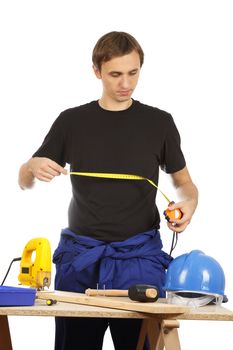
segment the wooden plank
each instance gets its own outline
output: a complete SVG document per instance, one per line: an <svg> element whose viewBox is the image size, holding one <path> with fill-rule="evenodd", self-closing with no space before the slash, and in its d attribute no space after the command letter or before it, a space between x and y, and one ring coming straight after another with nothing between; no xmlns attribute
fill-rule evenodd
<svg viewBox="0 0 233 350"><path fill-rule="evenodd" d="M86 305L77 304L71 303L59 302L49 307L44 300L38 299L35 301L35 305L32 306L0 307L0 315L17 316L47 316L80 317L113 318L127 318L134 319L132 318L141 319L147 318L151 316L150 314L133 311L124 310ZM162 315L157 315L160 317Z"/></svg>
<svg viewBox="0 0 233 350"><path fill-rule="evenodd" d="M155 314L176 314L188 313L190 308L178 305L173 305L165 303L155 302L138 302L130 300L128 297L115 297L93 296L88 296L82 293L67 292L61 291L52 291L54 292L46 291L37 292L37 298L42 299L52 299L58 301L70 303L75 303L84 305L88 305L104 307L116 309L135 311L146 313Z"/></svg>

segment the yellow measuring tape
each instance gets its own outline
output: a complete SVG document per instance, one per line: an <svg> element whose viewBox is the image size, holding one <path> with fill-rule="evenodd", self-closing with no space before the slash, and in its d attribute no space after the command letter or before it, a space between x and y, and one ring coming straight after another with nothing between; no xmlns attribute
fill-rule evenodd
<svg viewBox="0 0 233 350"><path fill-rule="evenodd" d="M153 186L159 190L160 192L169 203L171 202L169 199L159 188L153 181L147 178L141 176L128 174L124 174L108 173L103 173L85 172L73 172L73 171L68 174L73 175L83 176L100 178L111 179L133 180L142 180L147 181Z"/></svg>
<svg viewBox="0 0 233 350"><path fill-rule="evenodd" d="M125 174L105 173L83 172L73 172L73 171L68 174L73 175L101 178L110 179L134 180L143 180L148 182L154 187L158 189L158 190L169 203L171 203L170 199L165 195L153 181L147 178L141 176L129 174ZM182 216L182 212L178 209L176 209L171 211L167 209L164 213L165 217L168 222L171 218L174 219L181 218ZM178 237L177 232L173 231L173 235L172 242L169 255L171 256L172 252L176 246L178 239Z"/></svg>

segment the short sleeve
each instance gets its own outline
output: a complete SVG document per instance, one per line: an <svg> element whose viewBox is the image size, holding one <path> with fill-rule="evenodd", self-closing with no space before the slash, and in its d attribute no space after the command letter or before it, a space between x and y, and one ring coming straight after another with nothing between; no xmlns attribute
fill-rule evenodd
<svg viewBox="0 0 233 350"><path fill-rule="evenodd" d="M183 153L181 149L181 141L179 133L177 128L171 115L169 113L167 120L166 130L165 137L163 145L161 160L161 164L160 165L161 169L167 173L174 173L184 168L186 164L185 159Z"/></svg>
<svg viewBox="0 0 233 350"><path fill-rule="evenodd" d="M39 148L33 155L33 157L46 157L53 160L59 164L64 167L66 163L65 155L65 151L64 132L61 124L60 115L55 121L51 127L42 144Z"/></svg>

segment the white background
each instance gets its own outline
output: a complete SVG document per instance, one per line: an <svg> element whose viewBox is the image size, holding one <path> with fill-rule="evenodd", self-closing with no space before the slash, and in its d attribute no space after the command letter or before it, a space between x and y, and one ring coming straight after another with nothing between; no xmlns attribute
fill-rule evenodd
<svg viewBox="0 0 233 350"><path fill-rule="evenodd" d="M182 146L190 172L200 192L199 206L191 224L180 237L174 256L199 248L220 262L226 274L226 293L229 298L228 308L232 308L233 303L231 199L232 195L232 174L231 170L232 154L231 134L233 67L232 41L233 25L230 1L190 1L184 0L150 1L89 1L43 1L13 1L1 1L0 14L1 56L0 72L1 126L0 148L1 152L1 223L0 246L0 279L4 276L10 262L15 257L20 256L25 245L29 239L41 236L49 238L54 251L59 239L60 229L67 225L67 209L70 197L69 178L62 176L50 184L37 183L33 191L21 191L17 184L18 169L39 146L52 123L62 110L99 98L101 93L101 83L93 76L91 57L93 47L99 37L109 31L114 30L128 31L136 37L145 51L145 62L134 98L168 111L172 114L182 137ZM183 350L229 348L233 327L231 322L181 321L180 339ZM10 321L14 350L53 349L53 318L23 318L11 317ZM166 175L161 173L160 186L173 199L178 200ZM5 284L16 286L20 263L15 263ZM164 249L168 251L171 241L171 235L163 222L161 232L164 243ZM107 334L104 345L105 349L112 350L111 339ZM159 207L162 212L166 204L160 196Z"/></svg>

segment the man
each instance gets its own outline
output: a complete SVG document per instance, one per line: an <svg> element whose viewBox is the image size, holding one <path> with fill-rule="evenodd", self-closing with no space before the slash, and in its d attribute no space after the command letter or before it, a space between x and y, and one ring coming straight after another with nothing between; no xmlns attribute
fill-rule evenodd
<svg viewBox="0 0 233 350"><path fill-rule="evenodd" d="M19 183L22 189L33 187L34 179L48 182L61 174L68 174L64 167L68 163L72 172L94 173L129 174L138 175L158 183L159 167L170 174L181 198L180 202L170 205L170 210L179 209L183 215L181 219L169 221L168 226L172 231L183 232L190 222L197 205L197 190L190 177L180 145L180 137L172 118L167 112L143 104L132 99L133 92L136 87L144 57L142 49L133 36L123 32L110 32L99 39L93 51L93 67L96 77L102 81L103 91L100 99L75 108L69 109L61 113L54 123L41 146L29 161L22 165L19 174ZM160 296L164 296L163 287L166 269L171 259L169 255L162 251L162 245L159 232L160 217L155 203L156 189L146 181L134 181L70 175L71 179L73 194L69 208L69 228L62 230L60 243L54 254L53 260L57 269L55 283L55 289L84 292L86 288L108 288L127 289L132 284L141 283L158 285ZM137 320L56 318L55 350L89 349L101 350L105 330L109 325L116 350L135 350L141 321Z"/></svg>

